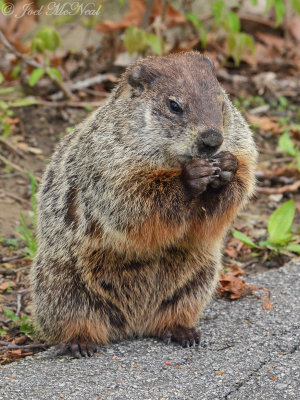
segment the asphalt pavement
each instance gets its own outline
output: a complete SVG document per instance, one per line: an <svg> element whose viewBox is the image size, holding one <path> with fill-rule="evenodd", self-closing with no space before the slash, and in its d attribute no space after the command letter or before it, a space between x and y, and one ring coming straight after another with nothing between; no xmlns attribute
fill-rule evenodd
<svg viewBox="0 0 300 400"><path fill-rule="evenodd" d="M273 310L264 310L260 299L251 295L235 301L214 300L207 309L199 325L202 331L202 339L200 348L185 349L176 344L166 345L157 340L150 339L125 341L103 347L100 352L99 356L88 359L72 359L68 357L52 358L52 350L0 367L0 399L19 400L101 400L222 400L278 400L287 399L300 400L300 267L299 263L261 274L253 275L246 282L271 289ZM265 292L255 292L264 296Z"/></svg>

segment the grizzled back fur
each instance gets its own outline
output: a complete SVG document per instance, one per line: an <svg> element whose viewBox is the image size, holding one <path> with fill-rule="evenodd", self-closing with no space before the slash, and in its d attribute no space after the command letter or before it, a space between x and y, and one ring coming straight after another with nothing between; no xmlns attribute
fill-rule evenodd
<svg viewBox="0 0 300 400"><path fill-rule="evenodd" d="M161 57L150 57L133 64L124 74L105 105L97 110L60 143L44 175L39 194L38 209L38 252L32 271L32 281L36 320L42 334L51 341L74 340L85 335L104 344L111 337L117 338L132 334L155 333L178 318L181 309L191 303L191 310L184 313L185 325L192 325L216 286L222 240L235 213L253 192L256 152L251 133L245 121L232 104L218 82L211 61L197 52L190 52ZM217 151L229 151L238 160L239 168L230 187L205 193L199 204L181 183L182 168L187 161L197 158L205 158ZM165 317L152 315L159 301L166 305ZM148 329L142 317L149 314ZM191 296L192 301L184 300L184 296Z"/></svg>

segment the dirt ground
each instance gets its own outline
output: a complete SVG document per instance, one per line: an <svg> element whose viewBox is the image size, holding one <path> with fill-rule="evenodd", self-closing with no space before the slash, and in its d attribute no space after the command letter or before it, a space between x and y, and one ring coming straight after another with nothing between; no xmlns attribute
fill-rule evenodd
<svg viewBox="0 0 300 400"><path fill-rule="evenodd" d="M0 265L0 273L5 281L9 278L13 283L10 293L0 294L0 305L4 304L9 307L15 305L17 292L29 288L28 276L31 262L25 258L17 259L24 254L25 242L21 240L18 230L20 223L20 213L22 213L29 225L32 213L30 181L25 171L30 171L39 181L57 143L66 132L89 114L87 110L79 108L31 106L16 110L14 117L19 119L19 123L12 136L12 140L16 145L15 150L5 148L2 153L8 158L10 162L20 167L20 172L3 163L0 167L0 221L1 231L0 256L8 261ZM268 195L258 192L234 222L234 227L252 237L259 237L261 241L267 237L266 230L268 218L281 202L294 197L296 204L300 205L300 194ZM250 274L280 267L289 261L290 257L286 255L266 253L254 256L249 247L241 244L229 232L224 251L224 265L237 265L243 268L247 274ZM277 147L278 138L272 135L267 142L262 134L256 130L255 139L260 151L258 169L258 186L269 186L265 179L261 180L261 171L270 164L273 157L272 168L284 165L284 157ZM30 296L26 295L22 306L24 312L30 314ZM298 212L295 223L299 225L300 219Z"/></svg>

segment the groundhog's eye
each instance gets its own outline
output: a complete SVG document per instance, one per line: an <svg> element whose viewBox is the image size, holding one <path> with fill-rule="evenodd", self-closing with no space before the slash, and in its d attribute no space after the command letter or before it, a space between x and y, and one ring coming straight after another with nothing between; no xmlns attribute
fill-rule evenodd
<svg viewBox="0 0 300 400"><path fill-rule="evenodd" d="M181 107L180 107L178 103L177 103L173 100L168 100L170 110L175 113L177 114L181 114L183 111Z"/></svg>

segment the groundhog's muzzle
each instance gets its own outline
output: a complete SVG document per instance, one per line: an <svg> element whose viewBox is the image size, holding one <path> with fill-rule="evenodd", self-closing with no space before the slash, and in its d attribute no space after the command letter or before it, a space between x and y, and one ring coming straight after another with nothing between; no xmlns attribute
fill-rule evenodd
<svg viewBox="0 0 300 400"><path fill-rule="evenodd" d="M213 155L216 152L223 142L223 136L221 132L219 130L215 129L209 129L205 131L198 134L196 141L196 152L197 150L199 156L201 157L205 156L205 157Z"/></svg>

